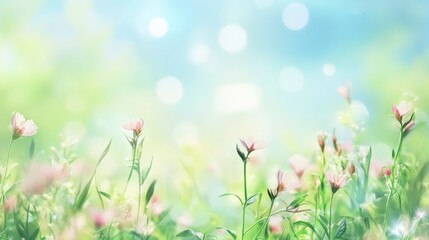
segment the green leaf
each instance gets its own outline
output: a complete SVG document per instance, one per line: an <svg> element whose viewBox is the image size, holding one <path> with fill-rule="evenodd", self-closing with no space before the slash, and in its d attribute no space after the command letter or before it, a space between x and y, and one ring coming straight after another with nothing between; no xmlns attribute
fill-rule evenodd
<svg viewBox="0 0 429 240"><path fill-rule="evenodd" d="M311 224L305 221L298 221L294 222L294 225L301 226L303 226L309 228L317 235L319 239L321 239L320 235L317 232L314 226Z"/></svg>
<svg viewBox="0 0 429 240"><path fill-rule="evenodd" d="M226 231L234 240L237 239L237 233L235 231L227 229L228 228L222 227L216 227L216 229L220 229Z"/></svg>
<svg viewBox="0 0 429 240"><path fill-rule="evenodd" d="M335 236L335 238L339 238L346 232L347 228L346 219L343 219L340 224L336 231Z"/></svg>
<svg viewBox="0 0 429 240"><path fill-rule="evenodd" d="M33 138L32 138L29 151L29 155L30 159L32 159L34 155L35 149L35 142Z"/></svg>
<svg viewBox="0 0 429 240"><path fill-rule="evenodd" d="M201 238L202 240L204 235L202 233L198 232L194 232L194 231L190 229L187 229L177 234L176 237L182 238L185 237L196 237L196 238L201 240Z"/></svg>
<svg viewBox="0 0 429 240"><path fill-rule="evenodd" d="M246 163L246 157L244 153L239 149L238 144L236 146L236 150L238 154L244 163L245 161Z"/></svg>
<svg viewBox="0 0 429 240"><path fill-rule="evenodd" d="M147 191L145 200L146 204L147 205L152 197L154 192L156 181L155 179L150 185Z"/></svg>
<svg viewBox="0 0 429 240"><path fill-rule="evenodd" d="M297 196L289 205L287 208L290 209L295 209L299 207L305 200L308 194L304 194L304 195Z"/></svg>
<svg viewBox="0 0 429 240"><path fill-rule="evenodd" d="M111 199L111 195L109 193L101 191L98 191L99 194L106 198L110 200Z"/></svg>
<svg viewBox="0 0 429 240"><path fill-rule="evenodd" d="M246 206L248 206L255 202L258 198L258 197L260 194L261 193L256 193L258 194L255 194L248 198L246 202Z"/></svg>
<svg viewBox="0 0 429 240"><path fill-rule="evenodd" d="M31 240L35 240L37 237L39 233L40 229L38 227L32 234L29 239Z"/></svg>
<svg viewBox="0 0 429 240"><path fill-rule="evenodd" d="M392 149L392 159L395 159L395 151L396 150Z"/></svg>
<svg viewBox="0 0 429 240"><path fill-rule="evenodd" d="M326 224L328 224L328 220L321 214L319 214L320 219Z"/></svg>
<svg viewBox="0 0 429 240"><path fill-rule="evenodd" d="M232 196L236 197L240 202L242 206L243 205L243 201L242 200L238 195L230 193L226 193L221 195L218 197Z"/></svg>
<svg viewBox="0 0 429 240"><path fill-rule="evenodd" d="M82 192L79 193L73 207L74 212L77 212L82 209L83 206L87 199L88 199L89 195L89 190L91 185L92 179L92 177L87 183L82 191Z"/></svg>
<svg viewBox="0 0 429 240"><path fill-rule="evenodd" d="M111 139L108 144L105 148L100 157L97 163L96 168L98 167L98 166L107 154L110 148L112 141Z"/></svg>
<svg viewBox="0 0 429 240"><path fill-rule="evenodd" d="M321 221L319 221L320 224L325 232L325 233L327 236L329 232L328 229L328 222L327 220L323 215L319 214L319 218L320 216Z"/></svg>
<svg viewBox="0 0 429 240"><path fill-rule="evenodd" d="M141 176L142 174L140 185L143 185L149 174L151 170L152 166L153 158L152 158L149 165L148 169L144 172L144 175L142 172Z"/></svg>

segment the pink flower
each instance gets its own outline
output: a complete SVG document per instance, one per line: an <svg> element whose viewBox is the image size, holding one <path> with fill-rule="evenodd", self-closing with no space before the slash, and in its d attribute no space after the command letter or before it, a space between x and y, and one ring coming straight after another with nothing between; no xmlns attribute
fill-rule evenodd
<svg viewBox="0 0 429 240"><path fill-rule="evenodd" d="M271 233L276 234L281 234L283 230L282 228L282 224L283 218L279 216L272 216L274 217L270 217L269 222L269 228Z"/></svg>
<svg viewBox="0 0 429 240"><path fill-rule="evenodd" d="M273 200L275 198L282 192L286 189L286 185L284 179L284 172L281 170L280 169L277 173L277 186L268 190L269 192L270 198Z"/></svg>
<svg viewBox="0 0 429 240"><path fill-rule="evenodd" d="M383 168L383 172L385 176L389 177L391 174L391 168L388 166L387 166Z"/></svg>
<svg viewBox="0 0 429 240"><path fill-rule="evenodd" d="M16 208L17 204L17 196L12 196L10 197L9 197L5 200L4 205L4 209L6 212L10 212L14 210Z"/></svg>
<svg viewBox="0 0 429 240"><path fill-rule="evenodd" d="M34 135L37 131L37 127L35 124L33 120L25 120L24 116L17 112L13 112L15 113L12 113L11 121L11 125L13 133L13 139L16 139L22 136L30 136Z"/></svg>
<svg viewBox="0 0 429 240"><path fill-rule="evenodd" d="M134 135L135 136L139 136L142 130L144 123L143 119L138 119L140 120L131 120L123 124L123 128L126 130L131 131L133 131Z"/></svg>
<svg viewBox="0 0 429 240"><path fill-rule="evenodd" d="M346 174L337 173L331 172L333 171L328 171L325 176L327 181L328 181L331 186L331 189L333 193L337 192L340 188L344 187L350 180L350 176Z"/></svg>
<svg viewBox="0 0 429 240"><path fill-rule="evenodd" d="M165 210L165 206L162 203L157 196L153 196L155 197L152 197L150 207L151 211L154 216L158 216Z"/></svg>
<svg viewBox="0 0 429 240"><path fill-rule="evenodd" d="M338 92L349 104L350 102L350 87L348 86L342 86L338 88Z"/></svg>
<svg viewBox="0 0 429 240"><path fill-rule="evenodd" d="M299 178L301 178L304 172L309 165L309 163L308 159L300 155L293 155L288 161L291 167L294 172L298 177Z"/></svg>
<svg viewBox="0 0 429 240"><path fill-rule="evenodd" d="M393 105L392 107L392 111L396 119L400 122L402 122L402 120L403 116L407 115L412 109L412 108L411 104L404 102L402 102L398 105Z"/></svg>
<svg viewBox="0 0 429 240"><path fill-rule="evenodd" d="M248 138L244 138L240 139L241 144L245 147L248 154L249 154L254 151L262 148L262 145L254 140L254 139L250 137Z"/></svg>
<svg viewBox="0 0 429 240"><path fill-rule="evenodd" d="M105 210L93 209L91 212L91 217L92 221L97 228L101 228L112 222L116 215L114 210L110 209Z"/></svg>
<svg viewBox="0 0 429 240"><path fill-rule="evenodd" d="M65 165L61 167L56 167L45 164L32 164L27 170L22 181L22 189L23 193L30 195L40 194L44 192L49 189L54 182L63 180L68 174L67 170Z"/></svg>
<svg viewBox="0 0 429 240"><path fill-rule="evenodd" d="M327 134L323 132L321 132L317 134L317 138L319 146L322 152L323 153L325 149L325 143L327 136Z"/></svg>

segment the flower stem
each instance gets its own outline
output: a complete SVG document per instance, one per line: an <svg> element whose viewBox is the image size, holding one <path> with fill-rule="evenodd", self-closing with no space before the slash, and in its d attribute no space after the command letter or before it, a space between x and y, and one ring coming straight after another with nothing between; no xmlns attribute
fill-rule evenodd
<svg viewBox="0 0 429 240"><path fill-rule="evenodd" d="M9 144L7 156L6 161L4 176L2 176L2 185L4 185L5 180L7 176L8 170L9 161L11 149L13 141L13 140L12 138ZM3 195L3 199L4 201L4 197ZM2 187L3 189L3 186Z"/></svg>
<svg viewBox="0 0 429 240"><path fill-rule="evenodd" d="M330 208L329 223L329 228L328 230L329 240L333 239L332 238L332 212L333 198L335 193L333 191L331 196L330 203Z"/></svg>
<svg viewBox="0 0 429 240"><path fill-rule="evenodd" d="M247 204L247 158L248 160L247 156L246 159L244 162L243 172L244 178L244 201L242 211L242 228L241 239L244 240L245 228L245 212Z"/></svg>
<svg viewBox="0 0 429 240"><path fill-rule="evenodd" d="M318 204L319 200L318 202L319 194L319 188L316 193L315 200L315 216L313 226L315 227L317 223L318 209ZM311 238L309 239L313 240L313 237L314 231L312 231L311 236Z"/></svg>
<svg viewBox="0 0 429 240"><path fill-rule="evenodd" d="M122 199L123 199L127 190L132 174L133 173L136 159L136 150L137 152L136 147L137 147L136 144L133 147L132 145L133 150L132 163L129 174L127 180L126 185L122 194L121 200Z"/></svg>
<svg viewBox="0 0 429 240"><path fill-rule="evenodd" d="M398 166L399 156L401 152L403 141L403 136L404 138L403 131L403 126L401 126L400 132L400 136L398 142L396 153L394 157L394 162L391 171L391 175L389 176L390 186L389 194L386 202L385 213L383 224L383 225L385 229L387 225L387 221L389 210L391 200L395 192L395 188L396 175Z"/></svg>
<svg viewBox="0 0 429 240"><path fill-rule="evenodd" d="M258 231L254 237L253 240L257 239L258 235L260 234L263 229L265 229L266 226L269 220L272 210L274 203L275 197L271 202L270 208L266 219L262 226Z"/></svg>

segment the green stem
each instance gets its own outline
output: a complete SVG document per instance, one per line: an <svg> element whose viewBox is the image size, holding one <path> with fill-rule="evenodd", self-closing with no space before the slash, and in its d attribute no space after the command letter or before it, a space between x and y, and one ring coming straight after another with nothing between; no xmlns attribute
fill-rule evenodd
<svg viewBox="0 0 429 240"><path fill-rule="evenodd" d="M318 204L319 200L318 202L319 195L318 197L319 193L319 188L316 193L315 202L315 216L313 226L315 227L317 223L318 215ZM313 237L314 231L312 231L311 236L311 240L313 240Z"/></svg>
<svg viewBox="0 0 429 240"><path fill-rule="evenodd" d="M4 191L4 186L8 171L8 168L10 155L12 144L14 140L12 138L9 144L7 156L6 161L4 176L2 176L2 180L1 181L2 185L1 189L2 187L2 198L3 202L5 200Z"/></svg>
<svg viewBox="0 0 429 240"><path fill-rule="evenodd" d="M247 161L248 157L247 156L244 162L244 202L242 210L242 224L241 239L244 240L245 228L245 212L247 204L247 169Z"/></svg>
<svg viewBox="0 0 429 240"><path fill-rule="evenodd" d="M334 192L332 192L330 203L330 208L329 223L329 228L328 230L329 240L333 239L332 238L332 208L333 202Z"/></svg>
<svg viewBox="0 0 429 240"><path fill-rule="evenodd" d="M269 220L271 212L272 212L272 210L274 203L275 197L271 202L270 208L266 219L262 226L258 231L254 237L253 240L257 239L258 235L260 234L263 229L265 229L266 226Z"/></svg>
<svg viewBox="0 0 429 240"><path fill-rule="evenodd" d="M137 159L137 163L138 167L137 166L138 172L138 201L137 216L137 220L136 224L137 222L138 224L140 211L141 203L141 176L140 165L140 161L141 160Z"/></svg>
<svg viewBox="0 0 429 240"><path fill-rule="evenodd" d="M127 190L132 174L134 170L134 167L136 159L136 148L137 143L136 142L134 147L133 145L133 152L132 163L130 171L128 176L126 185L124 191L123 191L121 199L123 199Z"/></svg>
<svg viewBox="0 0 429 240"><path fill-rule="evenodd" d="M397 150L394 158L394 162L392 167L391 170L391 175L389 176L390 186L389 194L387 200L385 210L385 214L383 224L384 228L388 227L387 226L387 221L390 203L392 198L395 191L396 184L395 183L396 179L397 165L399 160L399 156L401 152L403 141L403 126L401 126L400 132L401 130L400 136L398 141Z"/></svg>

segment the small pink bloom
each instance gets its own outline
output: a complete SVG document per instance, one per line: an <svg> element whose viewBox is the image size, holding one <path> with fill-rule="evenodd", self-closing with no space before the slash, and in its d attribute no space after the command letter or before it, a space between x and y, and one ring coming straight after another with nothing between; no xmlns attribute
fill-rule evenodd
<svg viewBox="0 0 429 240"><path fill-rule="evenodd" d="M65 165L62 167L55 167L50 165L44 164L32 164L27 170L22 181L22 189L23 193L30 195L40 194L44 192L49 189L54 182L63 180L68 174Z"/></svg>
<svg viewBox="0 0 429 240"><path fill-rule="evenodd" d="M355 172L355 166L353 163L348 166L348 171L350 175L353 175Z"/></svg>
<svg viewBox="0 0 429 240"><path fill-rule="evenodd" d="M154 216L158 216L165 210L165 206L162 203L157 196L153 196L155 197L152 197L150 207L151 211Z"/></svg>
<svg viewBox="0 0 429 240"><path fill-rule="evenodd" d="M250 137L248 138L244 138L240 139L241 144L245 147L248 154L249 154L254 151L262 148L262 145L254 140L254 139Z"/></svg>
<svg viewBox="0 0 429 240"><path fill-rule="evenodd" d="M402 122L402 120L403 116L407 115L412 109L412 108L411 104L405 102L401 102L401 103L397 105L393 105L392 107L392 111L396 119L400 122Z"/></svg>
<svg viewBox="0 0 429 240"><path fill-rule="evenodd" d="M4 204L4 208L6 212L10 212L14 210L16 208L17 204L17 196L10 196L12 197L8 197L5 201Z"/></svg>
<svg viewBox="0 0 429 240"><path fill-rule="evenodd" d="M301 178L304 172L309 165L309 163L308 159L300 155L293 155L288 161L288 162L290 165L295 174L300 178Z"/></svg>
<svg viewBox="0 0 429 240"><path fill-rule="evenodd" d="M97 228L101 228L111 223L115 217L115 213L112 209L102 210L97 209L93 209L91 212L91 217L92 221Z"/></svg>
<svg viewBox="0 0 429 240"><path fill-rule="evenodd" d="M33 120L25 120L24 116L17 112L13 112L15 113L12 113L11 121L11 125L13 133L13 139L16 139L22 136L30 136L34 135L37 131L37 127L35 124Z"/></svg>
<svg viewBox="0 0 429 240"><path fill-rule="evenodd" d="M269 228L271 233L276 234L281 234L283 230L282 228L282 224L283 218L279 216L272 216L274 217L270 217L269 222Z"/></svg>
<svg viewBox="0 0 429 240"><path fill-rule="evenodd" d="M348 86L342 86L338 88L338 92L346 101L350 103L351 99L350 101L350 87Z"/></svg>
<svg viewBox="0 0 429 240"><path fill-rule="evenodd" d="M415 125L415 121L411 120L413 121L411 121L406 125L404 129L404 133L407 134L413 129Z"/></svg>
<svg viewBox="0 0 429 240"><path fill-rule="evenodd" d="M331 189L333 193L337 192L339 189L347 185L347 184L350 180L350 176L346 174L337 173L331 172L333 171L328 171L325 176L327 181L328 181L331 186Z"/></svg>
<svg viewBox="0 0 429 240"><path fill-rule="evenodd" d="M317 134L317 138L319 146L322 152L323 153L325 149L325 143L327 136L327 134L323 132L321 132Z"/></svg>
<svg viewBox="0 0 429 240"><path fill-rule="evenodd" d="M391 175L391 168L389 167L384 167L383 170L384 175L388 177Z"/></svg>
<svg viewBox="0 0 429 240"><path fill-rule="evenodd" d="M127 122L123 124L123 128L126 130L130 131L134 131L133 132L135 136L139 136L142 130L144 123L143 119L138 119L140 120L132 120Z"/></svg>

